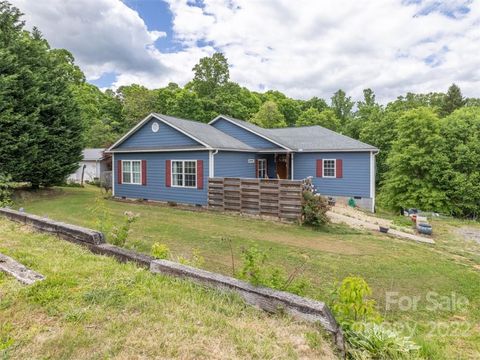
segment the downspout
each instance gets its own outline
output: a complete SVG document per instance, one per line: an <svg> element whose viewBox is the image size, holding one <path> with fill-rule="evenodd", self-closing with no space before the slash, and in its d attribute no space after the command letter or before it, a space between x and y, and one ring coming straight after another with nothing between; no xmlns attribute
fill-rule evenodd
<svg viewBox="0 0 480 360"><path fill-rule="evenodd" d="M112 185L112 195L114 198L115 194L115 180L119 180L115 178L115 162L114 153L112 153L112 172L111 177Z"/></svg>
<svg viewBox="0 0 480 360"><path fill-rule="evenodd" d="M291 180L294 180L294 154L292 151L291 156Z"/></svg>
<svg viewBox="0 0 480 360"><path fill-rule="evenodd" d="M210 151L209 154L209 177L212 178L215 176L214 171L214 157L219 151L217 148L214 152Z"/></svg>
<svg viewBox="0 0 480 360"><path fill-rule="evenodd" d="M375 152L371 151L370 162L370 182L371 180L370 189L372 201L371 212L374 213L375 211L375 201L376 195L375 197L376 185L376 162L375 158L379 151Z"/></svg>

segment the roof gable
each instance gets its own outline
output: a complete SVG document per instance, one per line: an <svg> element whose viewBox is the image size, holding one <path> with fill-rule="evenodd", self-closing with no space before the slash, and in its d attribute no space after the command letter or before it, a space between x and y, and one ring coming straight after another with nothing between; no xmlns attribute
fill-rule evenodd
<svg viewBox="0 0 480 360"><path fill-rule="evenodd" d="M154 113L152 113L139 123L108 149L108 151L123 150L150 150L148 151L175 149L225 149L251 151L255 149L229 135L207 124ZM158 131L153 131L152 124L158 123Z"/></svg>
<svg viewBox="0 0 480 360"><path fill-rule="evenodd" d="M208 124L230 135L251 146L258 149L280 149L291 150L269 134L267 129L262 128L248 122L223 115L220 115Z"/></svg>
<svg viewBox="0 0 480 360"><path fill-rule="evenodd" d="M118 144L114 145L111 149L127 149L154 148L156 147L161 148L204 147L206 146L200 143L189 136L175 129L169 125L155 117L151 117L146 120L148 121L143 121L140 126L133 131ZM159 128L156 132L152 131L154 126Z"/></svg>

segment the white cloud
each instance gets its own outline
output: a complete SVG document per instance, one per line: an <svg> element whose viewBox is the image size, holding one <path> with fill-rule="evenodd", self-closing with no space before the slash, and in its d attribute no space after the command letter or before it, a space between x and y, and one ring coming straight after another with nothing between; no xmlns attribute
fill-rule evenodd
<svg viewBox="0 0 480 360"><path fill-rule="evenodd" d="M39 27L53 46L70 49L89 78L99 77L103 72L114 72L118 74L116 86L136 82L152 87L165 86L170 80L182 84L192 78L191 68L202 57L219 50L225 53L231 65L231 77L235 81L254 90L277 89L293 97L306 98L313 96L329 98L336 89L342 88L355 98L359 98L363 88L370 87L374 89L379 99L385 101L407 92L445 91L452 82L456 82L468 96L480 96L480 68L477 63L480 52L480 2L455 0L441 2L429 0L423 2L403 0L366 1L334 0L320 2L316 0L205 0L198 6L199 1L183 0L167 0L173 15L173 30L175 38L183 47L178 52L162 53L152 45L163 33L149 31L138 14L118 0L47 1L14 0L26 14L28 23Z"/></svg>
<svg viewBox="0 0 480 360"><path fill-rule="evenodd" d="M457 82L469 96L480 96L478 57L480 50L480 6L479 2L467 3L471 11L467 12L465 2L457 1L440 3L431 1L422 3L399 1L384 1L380 2L339 0L325 2L301 0L293 2L289 0L204 0L202 8L192 9L186 1L168 0L174 16L174 30L178 38L188 44L194 44L198 41L206 41L225 53L232 65L231 73L234 80L253 89L278 89L292 96L304 98L315 96L329 97L337 89L341 87L358 99L361 95L362 88L372 87L381 99L391 99L408 91L444 91L453 82Z"/></svg>

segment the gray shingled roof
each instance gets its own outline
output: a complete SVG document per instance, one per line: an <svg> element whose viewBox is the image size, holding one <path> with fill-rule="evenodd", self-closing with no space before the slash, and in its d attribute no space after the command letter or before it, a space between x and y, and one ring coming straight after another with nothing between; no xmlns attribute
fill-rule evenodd
<svg viewBox="0 0 480 360"><path fill-rule="evenodd" d="M280 142L286 145L291 149L307 151L318 150L344 150L361 150L376 151L378 149L370 145L320 126L308 126L306 127L271 129L269 131L282 141Z"/></svg>
<svg viewBox="0 0 480 360"><path fill-rule="evenodd" d="M252 147L221 131L207 124L195 121L187 120L161 114L156 114L155 112L154 116L159 118L190 135L207 144L213 148L226 149L254 150Z"/></svg>
<svg viewBox="0 0 480 360"><path fill-rule="evenodd" d="M94 161L103 159L104 155L103 152L106 150L103 148L87 148L82 151L83 159L85 161Z"/></svg>
<svg viewBox="0 0 480 360"><path fill-rule="evenodd" d="M378 149L370 145L320 126L295 127L272 129L265 129L248 122L230 117L221 115L221 117L225 118L242 126L260 134L272 140L293 150L300 151L328 151L339 150L341 151L356 150L377 151Z"/></svg>

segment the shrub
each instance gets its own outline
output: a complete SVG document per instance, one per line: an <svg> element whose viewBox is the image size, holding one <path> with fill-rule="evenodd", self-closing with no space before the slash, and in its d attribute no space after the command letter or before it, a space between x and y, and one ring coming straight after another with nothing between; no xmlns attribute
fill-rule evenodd
<svg viewBox="0 0 480 360"><path fill-rule="evenodd" d="M140 216L129 211L126 211L124 214L123 223L118 226L114 226L111 232L110 237L110 241L113 245L120 246L124 246L128 237L130 230L131 224L135 222L138 218Z"/></svg>
<svg viewBox="0 0 480 360"><path fill-rule="evenodd" d="M335 296L332 307L337 319L344 327L346 326L350 327L357 322L373 322L377 323L382 321L381 317L375 307L375 301L366 298L372 294L370 287L362 277L358 277L350 276L345 278L335 292Z"/></svg>
<svg viewBox="0 0 480 360"><path fill-rule="evenodd" d="M170 256L170 250L168 246L157 242L152 245L151 252L152 256L153 256L158 259L168 259Z"/></svg>
<svg viewBox="0 0 480 360"><path fill-rule="evenodd" d="M318 194L308 190L303 191L302 212L303 220L304 224L316 227L319 227L329 222L327 214L326 214L329 209L330 208L326 199Z"/></svg>
<svg viewBox="0 0 480 360"><path fill-rule="evenodd" d="M12 188L11 177L7 175L0 174L0 207L12 206L12 199L11 201L12 193Z"/></svg>
<svg viewBox="0 0 480 360"><path fill-rule="evenodd" d="M388 329L382 322L382 319L375 307L375 301L367 298L372 293L370 287L363 278L350 276L344 279L341 284L335 292L335 296L332 307L334 313L344 332L346 341L348 358L353 359L406 359L419 358L418 353L419 347L407 337L405 337L396 331Z"/></svg>

